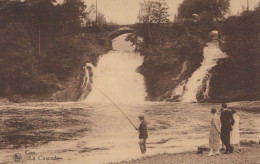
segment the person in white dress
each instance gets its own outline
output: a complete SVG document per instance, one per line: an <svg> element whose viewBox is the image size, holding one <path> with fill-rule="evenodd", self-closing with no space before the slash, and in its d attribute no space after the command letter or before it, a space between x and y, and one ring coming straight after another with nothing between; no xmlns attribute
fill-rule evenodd
<svg viewBox="0 0 260 164"><path fill-rule="evenodd" d="M209 139L209 143L210 151L208 155L209 156L215 155L219 155L220 154L219 150L220 138L220 117L217 113L217 110L214 108L212 108L211 111L212 114L211 125Z"/></svg>
<svg viewBox="0 0 260 164"><path fill-rule="evenodd" d="M230 134L230 144L234 145L238 145L238 149L240 150L240 137L239 124L240 118L235 109L232 109L233 119L234 117L235 122L233 126L232 125L232 130Z"/></svg>

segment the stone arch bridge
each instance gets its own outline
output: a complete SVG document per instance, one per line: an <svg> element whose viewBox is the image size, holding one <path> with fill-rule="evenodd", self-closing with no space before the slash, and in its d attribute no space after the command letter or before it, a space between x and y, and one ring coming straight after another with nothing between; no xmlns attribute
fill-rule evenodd
<svg viewBox="0 0 260 164"><path fill-rule="evenodd" d="M113 31L108 34L108 38L112 40L113 39L123 34L130 33L134 32L133 31L133 29L129 26L125 26L127 27L122 27L117 29Z"/></svg>

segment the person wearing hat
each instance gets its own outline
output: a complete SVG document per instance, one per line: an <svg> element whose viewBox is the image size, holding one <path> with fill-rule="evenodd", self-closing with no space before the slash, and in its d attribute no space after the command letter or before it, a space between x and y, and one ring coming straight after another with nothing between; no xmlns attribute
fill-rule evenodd
<svg viewBox="0 0 260 164"><path fill-rule="evenodd" d="M224 110L223 111L222 113L221 111L220 121L221 119L221 139L226 148L226 151L223 153L226 154L233 153L233 148L230 144L230 133L232 130L232 125L234 125L235 121L232 115L231 110L230 112L227 108L227 104L223 103L222 106Z"/></svg>
<svg viewBox="0 0 260 164"><path fill-rule="evenodd" d="M139 142L141 153L143 153L143 155L146 151L146 140L148 137L147 128L147 124L145 120L144 121L144 117L143 115L139 115L139 117L138 117L140 121L140 123L139 128L137 128L135 129L139 131L139 137L140 141Z"/></svg>

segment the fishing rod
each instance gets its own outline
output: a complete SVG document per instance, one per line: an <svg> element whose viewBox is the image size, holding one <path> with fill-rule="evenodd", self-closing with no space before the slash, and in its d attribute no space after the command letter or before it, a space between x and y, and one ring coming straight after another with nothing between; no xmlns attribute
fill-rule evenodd
<svg viewBox="0 0 260 164"><path fill-rule="evenodd" d="M112 102L113 105L117 107L117 108L127 119L136 130L137 128L127 116L120 108L121 107L117 106L115 102L111 99L110 98L110 97L105 94L102 90L95 86L110 102Z"/></svg>

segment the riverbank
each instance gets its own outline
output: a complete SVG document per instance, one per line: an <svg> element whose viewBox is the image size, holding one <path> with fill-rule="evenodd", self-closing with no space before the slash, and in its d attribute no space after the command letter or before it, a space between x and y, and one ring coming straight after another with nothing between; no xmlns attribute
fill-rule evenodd
<svg viewBox="0 0 260 164"><path fill-rule="evenodd" d="M215 156L209 157L207 157L208 151L204 151L204 153L202 154L196 154L198 153L194 151L192 152L187 152L175 154L169 154L167 153L144 157L139 159L128 161L123 161L118 164L159 164L157 163L164 164L173 164L177 163L184 164L196 163L203 164L213 164L211 163L218 164L239 164L237 163L245 164L243 163L250 164L259 164L260 162L260 146L258 145L253 147L249 147L247 146L241 147L241 151L235 151L234 153L230 154L223 154Z"/></svg>
<svg viewBox="0 0 260 164"><path fill-rule="evenodd" d="M260 101L239 101L241 102L236 102L228 103L228 107L231 109L235 109L239 111L242 111L254 113L260 113Z"/></svg>

